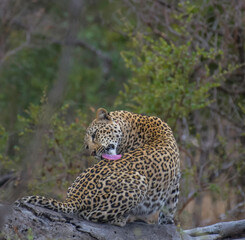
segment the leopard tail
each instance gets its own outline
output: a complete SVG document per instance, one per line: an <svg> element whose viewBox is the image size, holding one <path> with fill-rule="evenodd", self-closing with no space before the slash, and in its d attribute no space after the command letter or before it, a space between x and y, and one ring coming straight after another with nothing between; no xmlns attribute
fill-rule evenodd
<svg viewBox="0 0 245 240"><path fill-rule="evenodd" d="M77 205L73 202L73 203L66 201L64 202L58 201L52 198L48 198L41 196L28 196L20 199L15 202L15 205L19 206L20 205L23 203L33 204L34 205L42 207L58 212L70 213L74 213L77 209Z"/></svg>

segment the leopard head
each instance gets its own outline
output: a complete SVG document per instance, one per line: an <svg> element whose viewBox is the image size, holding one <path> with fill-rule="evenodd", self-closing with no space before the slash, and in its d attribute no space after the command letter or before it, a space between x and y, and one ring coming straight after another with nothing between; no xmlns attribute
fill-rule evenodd
<svg viewBox="0 0 245 240"><path fill-rule="evenodd" d="M85 137L85 148L89 150L90 155L94 156L99 159L101 159L103 154L116 155L118 150L118 147L120 144L122 136L122 131L119 125L116 121L112 119L109 113L105 109L101 108L100 107L97 111L96 115L96 119L91 123L87 129Z"/></svg>

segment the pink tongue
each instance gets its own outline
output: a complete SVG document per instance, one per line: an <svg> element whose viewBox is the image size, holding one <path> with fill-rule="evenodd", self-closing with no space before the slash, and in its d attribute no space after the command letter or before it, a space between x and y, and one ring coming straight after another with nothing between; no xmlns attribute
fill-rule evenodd
<svg viewBox="0 0 245 240"><path fill-rule="evenodd" d="M102 154L102 156L104 159L113 160L117 160L121 158L123 156L121 155L116 155Z"/></svg>

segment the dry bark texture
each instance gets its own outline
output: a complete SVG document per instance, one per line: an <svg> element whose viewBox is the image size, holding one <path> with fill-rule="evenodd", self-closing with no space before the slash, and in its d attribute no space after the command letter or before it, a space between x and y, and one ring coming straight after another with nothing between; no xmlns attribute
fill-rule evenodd
<svg viewBox="0 0 245 240"><path fill-rule="evenodd" d="M81 240L79 239L88 240L133 240L137 239L144 240L177 240L184 239L188 240L188 237L184 238L184 233L182 233L173 225L151 225L143 223L130 223L123 227L119 227L111 225L95 223L51 211L50 210L28 204L24 204L21 206L12 208L9 213L5 214L5 222L2 228L2 235L0 239L28 239L28 234L30 239L46 240L47 239L57 239L61 240L66 239Z"/></svg>
<svg viewBox="0 0 245 240"><path fill-rule="evenodd" d="M245 220L241 220L239 221L223 222L208 226L195 228L196 229L187 230L183 231L187 234L191 236L193 240L223 240L221 239L227 240L231 239L235 240L236 239L245 240Z"/></svg>
<svg viewBox="0 0 245 240"><path fill-rule="evenodd" d="M123 227L119 227L111 225L95 223L83 220L76 217L54 212L50 210L28 204L23 204L18 207L15 206L11 208L6 206L0 205L0 230L1 228L0 240L30 239L41 240L51 239L49 240L57 239L61 240L70 239L76 240L80 239L87 240L153 240L225 240L234 239L245 240L245 220L229 222L223 222L209 226L196 228L189 230L182 230L173 225L159 225L140 223L130 223Z"/></svg>

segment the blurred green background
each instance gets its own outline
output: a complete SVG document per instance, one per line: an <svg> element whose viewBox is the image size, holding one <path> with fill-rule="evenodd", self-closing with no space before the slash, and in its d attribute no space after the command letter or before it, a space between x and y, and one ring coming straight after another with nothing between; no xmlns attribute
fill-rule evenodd
<svg viewBox="0 0 245 240"><path fill-rule="evenodd" d="M120 1L92 0L87 1L43 0L1 0L0 5L0 200L4 202L12 201L11 196L17 189L22 180L24 171L28 172L28 181L24 190L16 195L37 194L63 199L67 188L81 171L96 162L83 151L83 138L86 127L93 118L98 107L103 107L109 110L127 110L146 114L159 116L171 126L180 148L182 169L181 190L177 220L183 228L205 225L220 221L245 218L245 54L244 50L245 36L245 2L241 0L233 1L215 1L125 0ZM65 83L61 96L54 105L41 137L42 147L27 158L35 134L42 124L45 106L50 102L49 97L57 91L60 79L64 79ZM82 3L82 7L73 9L77 2ZM67 59L68 65L61 60Z"/></svg>

